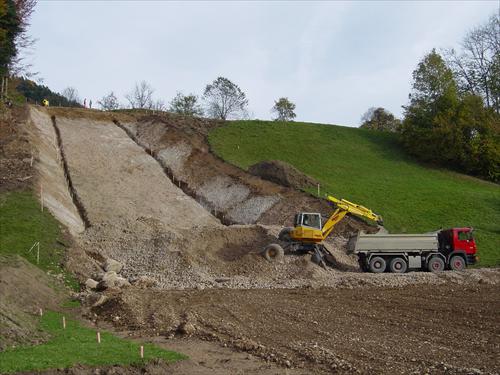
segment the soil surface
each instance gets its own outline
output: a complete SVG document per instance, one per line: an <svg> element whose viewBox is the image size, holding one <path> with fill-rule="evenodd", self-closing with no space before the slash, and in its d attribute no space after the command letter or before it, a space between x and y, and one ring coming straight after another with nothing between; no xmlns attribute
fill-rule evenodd
<svg viewBox="0 0 500 375"><path fill-rule="evenodd" d="M25 109L14 107L11 109L5 109L4 112L0 112L0 192L29 189L32 183L34 172L31 157L32 155L27 133L24 126L24 121L28 112Z"/></svg>
<svg viewBox="0 0 500 375"><path fill-rule="evenodd" d="M46 335L39 331L37 317L41 307L43 311L47 309L57 310L64 294L63 287L52 278L23 258L16 256L0 256L0 351L9 347L21 344L36 344L46 339Z"/></svg>
<svg viewBox="0 0 500 375"><path fill-rule="evenodd" d="M248 171L252 174L284 186L299 189L318 186L318 181L300 171L293 166L285 162L278 160L273 160L269 161L263 161L255 164L249 167Z"/></svg>
<svg viewBox="0 0 500 375"><path fill-rule="evenodd" d="M119 329L133 330L136 336L166 337L175 338L184 335L215 341L283 366L283 374L288 367L307 369L308 373L425 373L448 374L496 373L500 367L500 326L500 286L477 282L461 286L447 284L438 286L426 285L395 288L365 287L352 290L327 288L284 290L237 290L171 291L133 290L111 296L107 304L92 310L102 319L112 322Z"/></svg>

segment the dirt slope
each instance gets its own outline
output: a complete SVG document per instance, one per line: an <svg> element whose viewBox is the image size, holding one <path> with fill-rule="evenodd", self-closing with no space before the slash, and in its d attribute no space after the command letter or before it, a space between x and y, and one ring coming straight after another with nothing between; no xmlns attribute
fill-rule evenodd
<svg viewBox="0 0 500 375"><path fill-rule="evenodd" d="M26 344L35 344L47 338L39 332L37 315L40 308L56 310L64 296L63 288L59 286L60 291L56 291L58 284L42 271L19 256L0 257L0 351L13 345Z"/></svg>

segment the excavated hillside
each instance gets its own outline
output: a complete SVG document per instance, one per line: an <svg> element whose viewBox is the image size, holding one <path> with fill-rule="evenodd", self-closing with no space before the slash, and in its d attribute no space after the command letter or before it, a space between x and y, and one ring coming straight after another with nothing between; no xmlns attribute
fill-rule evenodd
<svg viewBox="0 0 500 375"><path fill-rule="evenodd" d="M77 236L77 245L67 265L83 280L100 270L99 265L105 258L113 258L125 264L123 275L130 279L146 276L151 277L157 286L164 288L224 287L237 288L281 288L314 285L403 285L415 283L444 282L449 276L418 273L402 275L374 275L359 273L356 260L345 253L344 247L348 236L360 230L376 230L360 220L349 217L339 225L327 246L335 256L338 270L321 268L311 262L307 256L288 256L280 263L268 263L259 253L268 243L277 242L276 236L282 226L290 225L297 211L318 211L327 216L332 210L326 201L300 191L261 179L225 162L211 153L207 140L208 131L221 124L214 121L164 114L159 116L104 113L97 111L54 109L48 111L31 108L33 139L38 151L39 183L45 205Z"/></svg>
<svg viewBox="0 0 500 375"><path fill-rule="evenodd" d="M318 211L328 216L331 209L327 203L306 193L262 179L225 162L211 153L207 140L208 131L221 124L217 122L163 114L159 116L52 108L48 110L31 107L28 125L38 175L36 189L43 203L73 234L75 245L69 251L66 265L82 282L102 271L102 261L112 258L124 264L120 274L133 283L129 287L101 289L89 287L80 294L84 315L95 324L112 324L125 335L162 343L170 347L175 340L188 337L216 342L248 354L247 358L260 358L258 373L298 373L302 374L359 373L495 373L500 363L495 354L500 343L497 336L500 276L499 269L474 269L460 272L389 274L370 274L359 272L356 261L343 251L348 235L357 231L376 229L355 218L347 218L338 227L328 246L335 256L337 268L325 270L311 262L308 256L286 256L282 263L269 263L258 254L264 246L274 241L282 225L290 225L296 211ZM207 365L214 356L213 351L197 364L205 369L202 373L218 373ZM270 363L281 368L275 372Z"/></svg>

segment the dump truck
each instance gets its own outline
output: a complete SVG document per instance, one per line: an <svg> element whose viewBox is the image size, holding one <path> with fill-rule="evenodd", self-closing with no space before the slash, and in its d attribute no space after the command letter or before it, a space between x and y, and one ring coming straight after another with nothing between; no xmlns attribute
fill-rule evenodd
<svg viewBox="0 0 500 375"><path fill-rule="evenodd" d="M406 273L409 269L418 270L427 270L433 272L438 272L447 269L461 271L468 265L476 263L478 259L476 254L477 249L473 234L473 227L442 229L431 233L419 234L389 234L385 233L369 234L361 232L349 239L348 246L348 251L357 255L362 270L377 273L381 273L387 271L395 273Z"/></svg>

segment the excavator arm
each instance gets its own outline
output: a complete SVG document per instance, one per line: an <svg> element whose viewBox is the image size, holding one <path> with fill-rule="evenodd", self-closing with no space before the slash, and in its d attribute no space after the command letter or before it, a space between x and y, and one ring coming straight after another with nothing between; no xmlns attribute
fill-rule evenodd
<svg viewBox="0 0 500 375"><path fill-rule="evenodd" d="M328 196L327 199L336 205L336 209L329 218L324 224L322 229L322 233L323 239L327 238L337 223L341 221L345 216L348 213L374 221L379 225L383 225L383 221L381 216L376 214L371 210L361 205L356 204L351 202L344 199L338 199L332 196Z"/></svg>

